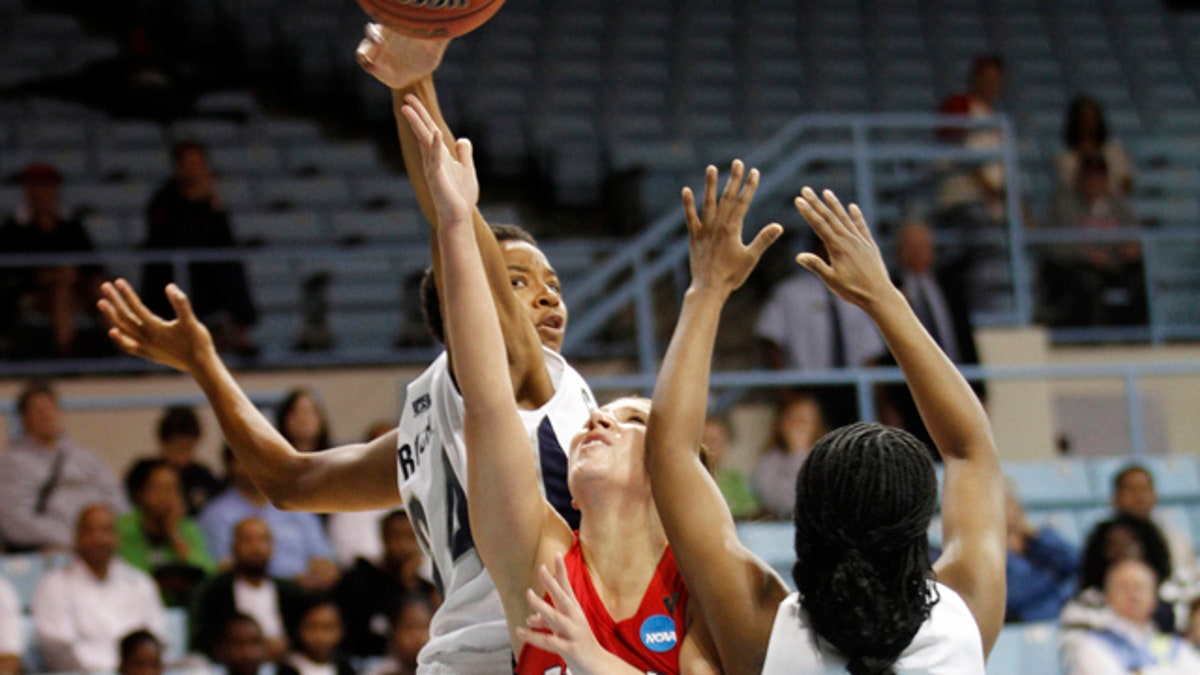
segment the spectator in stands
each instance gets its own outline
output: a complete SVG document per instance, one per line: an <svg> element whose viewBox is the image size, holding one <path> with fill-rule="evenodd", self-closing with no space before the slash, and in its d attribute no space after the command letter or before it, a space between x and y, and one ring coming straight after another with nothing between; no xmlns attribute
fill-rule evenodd
<svg viewBox="0 0 1200 675"><path fill-rule="evenodd" d="M230 570L209 579L196 592L189 617L189 644L191 649L205 653L219 662L224 662L218 642L229 637L227 625L237 614L253 617L260 641L265 638L266 660L277 661L287 650L288 629L297 619L307 598L299 586L287 580L274 578L268 574L268 565L273 556L272 531L266 522L258 518L250 517L239 522L234 530L233 558Z"/></svg>
<svg viewBox="0 0 1200 675"><path fill-rule="evenodd" d="M326 526L330 541L335 551L338 565L343 568L348 568L356 564L356 559L361 558L374 562L380 561L384 554L384 547L379 535L382 522L391 511L387 509L332 513L327 516ZM372 442L396 428L395 423L390 421L378 421L370 425L363 437L364 444Z"/></svg>
<svg viewBox="0 0 1200 675"><path fill-rule="evenodd" d="M966 247L969 294L973 310L995 310L1007 291L996 288L994 278L1002 276L1007 270L1007 258L1003 240L1004 229L1006 180L1002 161L996 158L966 170L951 171L939 186L937 198L937 224L939 229L959 232ZM946 114L963 115L978 119L986 119L997 113L1004 86L1004 68L1002 60L992 53L976 57L971 70L968 93L951 96L943 102L939 112ZM994 126L970 129L961 127L942 129L939 133L943 140L976 150L998 150L1003 146L1004 138L1000 128Z"/></svg>
<svg viewBox="0 0 1200 675"><path fill-rule="evenodd" d="M1151 521L1163 535L1169 549L1172 565L1170 578L1180 584L1187 586L1200 582L1200 573L1189 534L1173 527L1156 517L1157 496L1153 476L1148 469L1138 463L1130 463L1114 475L1112 483L1112 508L1117 515L1127 515Z"/></svg>
<svg viewBox="0 0 1200 675"><path fill-rule="evenodd" d="M59 264L5 269L0 275L0 334L8 335L9 351L14 358L46 358L106 355L112 353L111 346L105 344L106 332L95 306L104 272L98 265ZM25 167L18 176L25 200L19 211L0 225L0 254L28 253L33 254L85 252L95 250L79 216L67 216L61 210L59 198L62 175L50 164L34 163Z"/></svg>
<svg viewBox="0 0 1200 675"><path fill-rule="evenodd" d="M765 513L774 518L787 519L792 517L794 509L796 477L802 464L815 443L828 429L820 405L814 396L801 392L785 398L780 402L773 428L771 441L760 456L753 475L753 486L757 497Z"/></svg>
<svg viewBox="0 0 1200 675"><path fill-rule="evenodd" d="M1007 589L1006 622L1048 621L1056 619L1065 604L1075 592L1080 561L1080 552L1076 547L1068 543L1049 526L1038 528L1031 526L1010 482L1006 484L1006 506L1008 541L1006 568Z"/></svg>
<svg viewBox="0 0 1200 675"><path fill-rule="evenodd" d="M215 643L212 656L216 663L222 666L227 675L274 675L275 669L270 655L271 647L257 621L252 617L245 614L235 613L218 626L213 627L213 631L218 637Z"/></svg>
<svg viewBox="0 0 1200 675"><path fill-rule="evenodd" d="M1114 244L1084 244L1054 247L1046 251L1042 274L1047 307L1045 321L1055 325L1137 324L1146 321L1146 306L1142 252L1138 242L1121 242ZM1107 162L1101 155L1091 154L1080 158L1077 178L1072 190L1063 191L1056 196L1046 220L1047 227L1095 232L1136 227L1137 223L1126 199L1113 191Z"/></svg>
<svg viewBox="0 0 1200 675"><path fill-rule="evenodd" d="M342 620L337 606L330 597L319 597L310 601L302 611L291 638L292 648L279 665L278 675L355 675L356 671L345 658L336 653L344 633Z"/></svg>
<svg viewBox="0 0 1200 675"><path fill-rule="evenodd" d="M18 396L17 406L24 435L12 442L7 452L0 453L0 531L10 550L66 549L71 546L78 517L84 506L95 503L105 503L115 512L126 511L126 503L116 479L109 467L91 452L74 443L65 436L56 392L47 381L35 381L28 384Z"/></svg>
<svg viewBox="0 0 1200 675"><path fill-rule="evenodd" d="M276 417L276 427L284 437L300 452L317 452L331 447L329 427L326 415L313 392L303 388L297 388L288 393L279 406Z"/></svg>
<svg viewBox="0 0 1200 675"><path fill-rule="evenodd" d="M134 510L120 517L117 522L119 553L126 562L152 575L157 583L165 604L170 607L186 606L194 588L207 576L216 570L201 531L187 515L178 471L174 465L163 459L140 461L131 471L125 484Z"/></svg>
<svg viewBox="0 0 1200 675"><path fill-rule="evenodd" d="M0 576L0 675L16 675L20 669L20 658L24 650L24 637L21 630L21 608L19 598L14 588L4 577Z"/></svg>
<svg viewBox="0 0 1200 675"><path fill-rule="evenodd" d="M1108 128L1102 108L1096 100L1086 95L1078 95L1070 102L1063 128L1063 139L1066 147L1059 155L1056 162L1057 174L1057 191L1072 191L1077 184L1079 172L1083 158L1093 155L1103 156L1108 168L1108 176L1111 194L1127 197L1132 193L1133 176L1130 162L1123 148L1119 142L1109 137Z"/></svg>
<svg viewBox="0 0 1200 675"><path fill-rule="evenodd" d="M147 630L141 629L128 634L121 639L119 645L119 664L117 670L118 675L162 675L164 668L163 656L164 646L157 636Z"/></svg>
<svg viewBox="0 0 1200 675"><path fill-rule="evenodd" d="M126 564L115 555L117 542L114 514L107 505L98 504L85 507L79 516L76 530L74 556L65 567L48 572L39 583L33 601L33 615L36 634L44 664L49 671L113 671L118 665L118 643L123 636L136 629L147 629L160 636L165 635L165 615L155 583L148 575Z"/></svg>
<svg viewBox="0 0 1200 675"><path fill-rule="evenodd" d="M979 359L970 318L969 299L961 265L957 263L940 268L936 266L935 234L927 224L913 221L904 225L897 236L897 257L899 265L892 278L904 294L919 319L950 360L957 364L977 364ZM885 386L887 400L898 416L898 424L924 442L936 458L932 440L921 419L907 386L900 383ZM881 358L881 365L895 365L895 360L888 354ZM972 386L982 397L983 387L982 382L973 382Z"/></svg>
<svg viewBox="0 0 1200 675"><path fill-rule="evenodd" d="M222 484L207 467L195 460L195 454L202 432L199 419L191 407L180 405L166 408L159 420L157 429L158 457L139 461L131 468L130 473L137 470L141 462L153 462L163 459L175 466L179 473L188 516L196 517L210 500L222 490ZM128 474L126 479L127 485L129 480Z"/></svg>
<svg viewBox="0 0 1200 675"><path fill-rule="evenodd" d="M766 367L774 369L818 370L865 366L879 359L886 350L882 339L866 313L857 307L836 297L815 275L802 270L775 286L760 312L754 331L761 342ZM828 386L813 389L832 428L858 420L857 401L853 386ZM823 244L817 239L814 253L822 257L826 256Z"/></svg>
<svg viewBox="0 0 1200 675"><path fill-rule="evenodd" d="M234 526L249 516L260 518L268 524L275 540L275 555L271 558L269 571L272 576L291 579L310 589L324 590L332 587L337 581L338 571L333 559L333 553L316 515L297 511L282 511L271 504L252 481L230 449L226 445L223 455L227 471L228 488L208 504L198 520L207 542L209 551L218 562L229 560L232 550L231 542Z"/></svg>
<svg viewBox="0 0 1200 675"><path fill-rule="evenodd" d="M1156 590L1160 580L1153 568L1141 560L1127 559L1117 563L1107 571L1104 581L1104 595L1109 611L1102 625L1085 631L1073 631L1063 637L1064 664L1069 675L1099 675L1127 673L1153 673L1157 675L1188 674L1200 672L1200 656L1191 650L1183 639L1167 631L1160 631L1153 619L1157 598Z"/></svg>
<svg viewBox="0 0 1200 675"><path fill-rule="evenodd" d="M1128 559L1140 560L1149 565L1159 580L1169 579L1171 567L1170 554L1165 541L1156 526L1148 520L1128 515L1120 515L1097 524L1087 537L1080 570L1079 593L1065 605L1060 620L1065 628L1093 628L1102 624L1108 608L1102 591L1106 575L1115 564ZM1155 622L1163 632L1174 632L1174 618L1171 606L1160 599L1154 613Z"/></svg>
<svg viewBox="0 0 1200 675"><path fill-rule="evenodd" d="M366 675L417 675L417 657L420 650L429 640L429 628L434 609L428 597L422 594L408 594L399 599L394 608L391 617L391 633L387 657L374 667L367 671Z"/></svg>
<svg viewBox="0 0 1200 675"><path fill-rule="evenodd" d="M749 518L759 514L760 506L743 471L725 464L731 433L730 421L723 415L714 415L707 416L702 434L701 442L707 450L707 455L711 470L718 486L730 509L731 514L736 518Z"/></svg>
<svg viewBox="0 0 1200 675"><path fill-rule="evenodd" d="M181 141L173 147L174 176L161 186L148 207L146 249L228 248L237 246L229 217L217 189L204 146L194 141ZM242 263L234 261L189 263L187 271L190 283L186 285L196 313L210 328L219 350L252 355L258 350L249 335L249 330L257 321L258 313L251 295ZM175 280L172 264L154 263L146 266L143 275L143 296L151 310L163 316L173 316L162 289Z"/></svg>
<svg viewBox="0 0 1200 675"><path fill-rule="evenodd" d="M393 510L385 517L379 529L379 537L382 541L384 554L378 563L360 557L338 584L335 594L345 623L346 634L343 646L348 653L357 656L379 655L383 653L387 640L387 620L398 600L405 595L416 593L430 598L432 603L436 597L434 587L422 575L421 570L424 560L414 528L403 510Z"/></svg>

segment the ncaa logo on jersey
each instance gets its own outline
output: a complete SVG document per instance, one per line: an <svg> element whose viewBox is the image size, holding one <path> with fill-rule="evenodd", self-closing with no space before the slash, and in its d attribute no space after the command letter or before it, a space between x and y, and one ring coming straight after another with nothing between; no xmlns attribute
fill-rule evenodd
<svg viewBox="0 0 1200 675"><path fill-rule="evenodd" d="M673 619L665 615L653 615L645 620L639 630L641 641L645 647L656 653L664 653L674 648L678 642L675 623Z"/></svg>

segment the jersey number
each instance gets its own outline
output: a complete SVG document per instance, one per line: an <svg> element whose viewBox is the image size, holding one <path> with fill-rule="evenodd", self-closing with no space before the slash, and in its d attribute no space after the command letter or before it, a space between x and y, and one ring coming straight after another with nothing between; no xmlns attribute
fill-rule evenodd
<svg viewBox="0 0 1200 675"><path fill-rule="evenodd" d="M445 493L447 499L445 524L450 551L450 561L456 561L475 547L470 527L467 497L445 453L440 453L442 458L444 474L446 478ZM428 515L420 501L414 497L410 502L408 508L416 532L422 546L429 554L433 564L434 582L440 595L444 595L444 578L437 564L438 557L432 554L430 543Z"/></svg>

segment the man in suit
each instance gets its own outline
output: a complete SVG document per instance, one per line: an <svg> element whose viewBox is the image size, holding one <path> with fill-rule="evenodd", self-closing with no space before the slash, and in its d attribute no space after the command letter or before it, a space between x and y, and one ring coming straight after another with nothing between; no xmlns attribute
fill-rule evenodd
<svg viewBox="0 0 1200 675"><path fill-rule="evenodd" d="M925 328L952 361L960 366L979 363L978 353L970 320L970 300L961 265L950 265L940 268L936 267L935 237L930 227L920 222L909 222L902 227L897 238L897 255L899 267L893 277L894 282L902 291ZM932 442L906 386L902 383L886 387L887 397L897 417L896 422L925 442L932 449ZM972 387L980 397L984 396L983 382L971 381ZM888 355L885 365L895 365Z"/></svg>
<svg viewBox="0 0 1200 675"><path fill-rule="evenodd" d="M259 518L249 517L238 522L234 529L232 550L233 556L231 569L210 579L198 589L191 609L189 643L192 650L202 652L215 659L221 632L229 619L239 614L252 617L260 627L266 640L268 660L278 660L287 650L288 628L299 615L307 598L301 587L290 581L270 577L266 571L272 552L271 532L266 522Z"/></svg>

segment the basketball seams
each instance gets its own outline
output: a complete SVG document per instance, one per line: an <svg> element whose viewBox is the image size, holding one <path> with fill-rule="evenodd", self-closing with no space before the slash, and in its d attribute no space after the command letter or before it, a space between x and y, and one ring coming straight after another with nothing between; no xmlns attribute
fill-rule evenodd
<svg viewBox="0 0 1200 675"><path fill-rule="evenodd" d="M503 0L490 0L467 11L445 15L445 10L439 10L415 7L405 7L389 0L360 0L360 4L371 13L377 14L379 19L385 23L392 21L396 22L401 30L411 30L428 33L428 30L422 30L417 24L441 24L462 22L490 9L494 11Z"/></svg>

